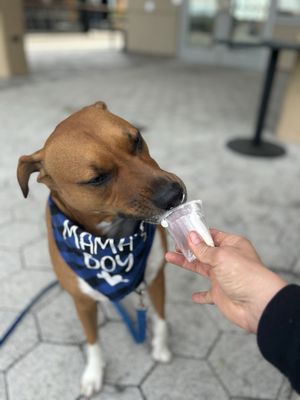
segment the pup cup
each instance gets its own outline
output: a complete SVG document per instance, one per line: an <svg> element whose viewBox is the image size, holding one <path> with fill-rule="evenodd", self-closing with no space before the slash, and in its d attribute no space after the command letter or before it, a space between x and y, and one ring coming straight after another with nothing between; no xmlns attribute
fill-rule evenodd
<svg viewBox="0 0 300 400"><path fill-rule="evenodd" d="M162 226L168 229L177 246L181 251L187 260L190 262L196 259L195 256L188 246L187 238L190 231L197 231L207 245L214 246L213 240L206 223L201 200L195 200L183 204L169 211L164 217L161 222Z"/></svg>

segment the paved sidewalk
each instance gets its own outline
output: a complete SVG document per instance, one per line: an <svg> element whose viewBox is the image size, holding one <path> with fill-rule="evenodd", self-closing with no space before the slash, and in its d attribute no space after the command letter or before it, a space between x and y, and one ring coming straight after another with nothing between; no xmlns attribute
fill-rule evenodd
<svg viewBox="0 0 300 400"><path fill-rule="evenodd" d="M0 333L4 330L34 294L54 279L48 255L43 216L47 189L35 182L35 177L30 180L30 194L27 200L23 199L15 177L17 158L38 149L55 126L72 111L98 100L105 100L111 110L138 125L146 127L144 133L152 154L163 168L178 174L187 184L190 199L203 198L209 225L246 235L252 239L265 262L290 282L300 282L300 196L299 173L300 145L287 145L288 156L275 160L261 160L239 156L226 149L225 144L230 137L250 136L262 77L256 72L185 65L178 61L127 56L113 51L81 50L77 52L36 49L32 48L29 54L32 76L0 83L1 156L0 161ZM257 348L254 335L247 334L227 323L212 306L198 306L191 303L191 293L207 286L206 281L178 268L167 265L167 314L171 329L170 343L175 357L170 365L159 365L151 360L149 344L134 346L125 328L112 309L99 307L99 328L107 365L104 391L93 398L104 400L240 400L244 399L281 400L296 399L285 379L262 358ZM31 312L0 352L0 400L76 400L79 395L79 384L85 357L84 338L70 298L60 288L54 288Z"/></svg>

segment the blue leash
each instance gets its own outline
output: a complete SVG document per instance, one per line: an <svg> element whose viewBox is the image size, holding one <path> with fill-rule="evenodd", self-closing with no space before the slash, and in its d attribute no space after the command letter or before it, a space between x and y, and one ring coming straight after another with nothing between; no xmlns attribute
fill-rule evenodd
<svg viewBox="0 0 300 400"><path fill-rule="evenodd" d="M142 343L145 341L147 320L146 317L146 308L141 308L136 310L137 319L136 328L134 325L124 307L118 302L113 302L116 309L122 318L130 333L136 343ZM2 347L5 342L17 327L30 310L49 290L55 287L58 283L58 281L53 281L38 293L30 302L20 313L0 338L0 347Z"/></svg>
<svg viewBox="0 0 300 400"><path fill-rule="evenodd" d="M136 328L134 325L124 307L118 302L113 302L113 304L123 320L123 321L127 327L132 337L137 344L140 344L144 342L146 337L147 322L146 315L146 309L144 308L140 308L136 310Z"/></svg>
<svg viewBox="0 0 300 400"><path fill-rule="evenodd" d="M2 337L0 337L0 347L3 345L8 338L13 332L27 314L34 304L36 304L47 292L58 284L58 281L54 281L51 283L39 292L31 301L20 313L16 318L14 321L8 328Z"/></svg>

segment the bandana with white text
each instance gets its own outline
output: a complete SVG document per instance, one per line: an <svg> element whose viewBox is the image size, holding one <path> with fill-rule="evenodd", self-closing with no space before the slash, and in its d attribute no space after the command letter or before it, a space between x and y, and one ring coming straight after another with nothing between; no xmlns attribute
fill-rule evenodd
<svg viewBox="0 0 300 400"><path fill-rule="evenodd" d="M60 253L64 260L79 277L83 279L94 289L99 291L113 301L118 301L137 288L143 280L148 256L152 245L155 231L155 226L142 221L139 225L137 231L130 236L119 239L104 238L90 234L77 225L62 213L54 203L50 196L48 201L51 214L52 227L55 240Z"/></svg>

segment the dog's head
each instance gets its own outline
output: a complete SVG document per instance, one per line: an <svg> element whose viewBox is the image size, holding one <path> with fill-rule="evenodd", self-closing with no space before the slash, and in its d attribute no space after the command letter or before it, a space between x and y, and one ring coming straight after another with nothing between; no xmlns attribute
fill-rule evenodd
<svg viewBox="0 0 300 400"><path fill-rule="evenodd" d="M109 112L104 102L98 102L77 112L59 124L46 142L42 149L29 156L22 156L19 160L17 175L20 186L25 197L28 193L28 183L31 173L39 172L38 181L47 185L55 199L73 214L79 213L96 221L110 220L119 215L135 219L142 219L151 222L157 222L165 211L180 204L186 198L186 190L182 181L175 175L161 169L155 161L151 158L146 144L139 131L128 122Z"/></svg>

